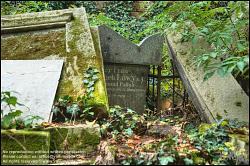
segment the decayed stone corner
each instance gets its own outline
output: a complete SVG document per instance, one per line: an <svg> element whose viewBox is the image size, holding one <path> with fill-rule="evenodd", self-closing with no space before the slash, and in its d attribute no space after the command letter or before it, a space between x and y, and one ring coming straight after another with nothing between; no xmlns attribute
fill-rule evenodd
<svg viewBox="0 0 250 166"><path fill-rule="evenodd" d="M29 165L37 164L41 165L45 165L49 163L49 159L50 139L50 133L45 131L38 131L16 130L1 130L1 164L6 165L14 165L18 164Z"/></svg>
<svg viewBox="0 0 250 166"><path fill-rule="evenodd" d="M77 124L79 125L69 126L61 126L45 128L44 130L50 132L51 138L51 145L50 150L53 151L81 151L84 153L88 154L93 152L96 150L97 146L100 142L101 135L100 130L100 126L97 124L92 125L82 124Z"/></svg>

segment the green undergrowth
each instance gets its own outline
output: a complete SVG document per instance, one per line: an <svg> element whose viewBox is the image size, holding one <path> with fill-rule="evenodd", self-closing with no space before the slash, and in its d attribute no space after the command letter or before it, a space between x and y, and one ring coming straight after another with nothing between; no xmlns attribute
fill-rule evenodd
<svg viewBox="0 0 250 166"><path fill-rule="evenodd" d="M66 95L61 97L57 100L53 106L52 111L54 115L53 116L53 121L58 122L69 122L74 124L76 120L77 121L82 122L86 120L94 120L93 118L97 117L101 114L105 115L106 114L105 105L101 103L97 103L94 94L96 88L95 87L96 82L99 80L100 75L99 71L95 68L94 67L90 67L84 73L83 86L85 87L86 91L84 95L80 96L78 96L76 100L71 96L70 95Z"/></svg>
<svg viewBox="0 0 250 166"><path fill-rule="evenodd" d="M109 118L97 121L101 126L102 138L109 141L116 150L116 162L123 165L146 165L150 164L159 165L178 164L191 165L195 164L224 165L231 165L247 164L249 161L245 147L248 146L248 134L249 130L246 123L240 122L236 120L229 120L221 119L212 124L202 123L198 125L186 120L179 114L159 118L146 115L139 115L131 109L126 109L116 106L110 110ZM148 131L150 126L158 125L158 128L171 128L172 131L165 135L150 135ZM146 138L149 143L143 144Z"/></svg>
<svg viewBox="0 0 250 166"><path fill-rule="evenodd" d="M13 95L14 92L7 91L3 91L2 93L1 91L1 129L18 129L31 128L37 125L35 122L38 120L42 120L43 118L37 115L30 115L22 118L23 110L18 109L17 106L21 106L26 109L29 110L29 108L23 104L18 101L17 97Z"/></svg>

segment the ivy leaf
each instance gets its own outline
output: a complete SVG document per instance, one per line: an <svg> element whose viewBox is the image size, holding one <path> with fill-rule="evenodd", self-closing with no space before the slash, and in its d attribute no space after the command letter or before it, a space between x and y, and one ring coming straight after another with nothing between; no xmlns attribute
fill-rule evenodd
<svg viewBox="0 0 250 166"><path fill-rule="evenodd" d="M205 61L210 57L206 55L208 55L209 54L205 54L202 56L202 60Z"/></svg>
<svg viewBox="0 0 250 166"><path fill-rule="evenodd" d="M84 74L84 78L90 78L92 76L90 74L86 73Z"/></svg>
<svg viewBox="0 0 250 166"><path fill-rule="evenodd" d="M96 74L100 72L96 69L93 69L93 73Z"/></svg>
<svg viewBox="0 0 250 166"><path fill-rule="evenodd" d="M17 98L13 96L10 97L6 99L7 104L11 105L16 106L17 102Z"/></svg>
<svg viewBox="0 0 250 166"><path fill-rule="evenodd" d="M249 56L245 56L243 59L243 61L247 63L248 65L249 63Z"/></svg>
<svg viewBox="0 0 250 166"><path fill-rule="evenodd" d="M89 88L93 86L94 85L94 81L90 81L87 86Z"/></svg>
<svg viewBox="0 0 250 166"><path fill-rule="evenodd" d="M88 112L88 114L93 116L94 114L94 112Z"/></svg>
<svg viewBox="0 0 250 166"><path fill-rule="evenodd" d="M232 65L230 65L227 71L229 73L231 73L234 69L236 66L236 64Z"/></svg>
<svg viewBox="0 0 250 166"><path fill-rule="evenodd" d="M226 75L228 66L224 66L226 67L222 67L218 69L217 68L217 73L222 77Z"/></svg>
<svg viewBox="0 0 250 166"><path fill-rule="evenodd" d="M192 40L192 44L196 44L198 40L198 39L195 35Z"/></svg>
<svg viewBox="0 0 250 166"><path fill-rule="evenodd" d="M83 82L86 86L89 82L89 80L88 79L84 79Z"/></svg>
<svg viewBox="0 0 250 166"><path fill-rule="evenodd" d="M173 162L174 160L175 159L171 156L167 156L169 157L160 157L158 158L160 162L160 165L168 165L169 162Z"/></svg>
<svg viewBox="0 0 250 166"><path fill-rule="evenodd" d="M212 58L216 58L217 56L217 52L211 52L210 55Z"/></svg>
<svg viewBox="0 0 250 166"><path fill-rule="evenodd" d="M243 51L247 48L245 46L240 43L237 43L237 48L240 50L238 51Z"/></svg>
<svg viewBox="0 0 250 166"><path fill-rule="evenodd" d="M124 130L125 132L125 134L129 135L127 136L132 136L133 132L134 131L130 128Z"/></svg>
<svg viewBox="0 0 250 166"><path fill-rule="evenodd" d="M89 93L94 91L94 87L91 87L86 90L88 94Z"/></svg>
<svg viewBox="0 0 250 166"><path fill-rule="evenodd" d="M76 104L72 104L71 106L67 107L67 108L66 112L72 114L73 116L77 116L77 115L80 110L79 106Z"/></svg>
<svg viewBox="0 0 250 166"><path fill-rule="evenodd" d="M207 72L204 77L204 81L208 80L208 79L214 75L215 71L211 71L213 72Z"/></svg>
<svg viewBox="0 0 250 166"><path fill-rule="evenodd" d="M193 161L194 160L187 158L184 159L185 165L193 165Z"/></svg>
<svg viewBox="0 0 250 166"><path fill-rule="evenodd" d="M136 111L131 110L133 109L127 108L127 112L130 113L134 113Z"/></svg>
<svg viewBox="0 0 250 166"><path fill-rule="evenodd" d="M92 78L93 81L95 81L99 79L97 75L94 75Z"/></svg>
<svg viewBox="0 0 250 166"><path fill-rule="evenodd" d="M245 65L244 61L239 61L238 63L237 61L237 66L240 71L243 72Z"/></svg>
<svg viewBox="0 0 250 166"><path fill-rule="evenodd" d="M57 115L57 114L60 110L58 107L54 106L52 107L52 111L55 115L56 117Z"/></svg>
<svg viewBox="0 0 250 166"><path fill-rule="evenodd" d="M171 26L172 29L175 29L177 25L176 22L173 22Z"/></svg>
<svg viewBox="0 0 250 166"><path fill-rule="evenodd" d="M24 123L25 127L31 127L32 125L34 120L41 120L39 119L43 120L44 119L39 116L32 116L29 118L24 120Z"/></svg>
<svg viewBox="0 0 250 166"><path fill-rule="evenodd" d="M22 114L22 111L18 110L15 111L11 112L10 112L1 119L1 127L5 128L5 129L9 128L14 119Z"/></svg>

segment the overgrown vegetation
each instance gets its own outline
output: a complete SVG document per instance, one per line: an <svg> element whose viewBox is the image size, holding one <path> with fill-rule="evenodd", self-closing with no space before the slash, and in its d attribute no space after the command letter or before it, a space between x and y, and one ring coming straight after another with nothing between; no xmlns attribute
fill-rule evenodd
<svg viewBox="0 0 250 166"><path fill-rule="evenodd" d="M235 77L242 77L248 80L249 62L249 35L248 31L249 27L249 3L242 1L203 1L199 2L193 1L178 2L166 1L157 1L149 5L147 1L143 2L145 7L145 12L141 14L141 18L136 18L131 15L134 1L112 1L106 4L101 8L97 8L95 1L77 1L73 2L69 1L47 1L31 1L27 2L23 1L3 1L1 4L1 14L16 14L28 12L35 12L49 10L63 9L84 6L89 16L90 24L95 25L105 24L133 42L138 43L145 37L156 32L164 33L165 29L171 29L177 31L184 29L182 35L183 42L191 40L195 44L199 37L203 37L213 48L213 52L208 52L194 58L194 62L198 68L203 68L206 72L204 79L207 80L216 72L221 76L225 76L232 72ZM190 20L193 24L186 26ZM197 28L192 28L194 24Z"/></svg>
<svg viewBox="0 0 250 166"><path fill-rule="evenodd" d="M92 105L90 104L90 100L94 97L93 93L95 89L95 84L99 79L99 71L95 68L89 67L86 71L83 75L84 75L83 83L85 87L86 93L85 95L77 97L76 101L74 101L72 97L68 95L59 98L57 102L54 105L52 110L54 114L54 121L60 121L72 123L73 120L73 124L75 123L76 119L81 120L91 120L94 114L93 110L92 109Z"/></svg>
<svg viewBox="0 0 250 166"><path fill-rule="evenodd" d="M15 107L18 105L19 106L26 106L18 102L17 97L13 96L10 91L3 91L5 92L1 92L1 129L18 129L31 128L36 126L36 125L35 121L44 119L39 116L34 115L30 115L25 117L21 117L23 112Z"/></svg>
<svg viewBox="0 0 250 166"><path fill-rule="evenodd" d="M102 9L98 9L94 1L74 1L76 2L64 1L60 2L56 1L50 1L46 2L42 1L31 1L27 2L23 1L3 1L1 4L1 14L16 14L28 12L35 12L49 10L61 9L84 6L89 15L89 20L92 25L96 25L105 24L121 34L126 38L136 43L140 42L144 37L157 32L163 33L166 28L172 29L176 31L180 31L180 29L184 29L183 36L183 42L191 40L195 46L197 40L200 36L204 37L213 47L213 51L194 57L197 67L201 67L206 71L205 80L211 77L216 72L222 76L232 73L237 77L239 75L248 78L249 62L248 40L249 38L248 30L249 22L249 3L242 1L203 1L199 2L193 1L178 2L166 1L157 1L147 7L145 11L140 18L136 18L130 15L133 8L133 1L113 1L106 3ZM186 24L189 20L193 23L193 24ZM196 28L192 28L194 24Z"/></svg>
<svg viewBox="0 0 250 166"><path fill-rule="evenodd" d="M166 165L171 164L178 165L182 164L186 165L201 164L225 165L246 164L249 162L245 149L248 136L249 131L246 123L240 123L236 120L226 120L221 119L214 123L210 124L202 123L199 125L193 123L184 118L182 114L178 113L171 116L151 117L145 114L143 115L139 115L135 112L129 109L123 109L117 106L117 107L112 108L108 119L97 122L101 124L101 129L103 137L116 152L114 157L117 161L112 164L133 165Z"/></svg>
<svg viewBox="0 0 250 166"><path fill-rule="evenodd" d="M53 109L55 121L75 123L77 121L84 121L88 120L100 124L103 139L108 141L109 145L113 146L116 152L115 157L117 163L126 165L131 164L141 165L146 164L164 165L171 164L183 164L187 165L198 164L211 164L215 165L222 164L232 165L245 164L249 164L247 153L244 148L249 144L248 136L249 132L247 124L242 124L237 121L222 119L218 119L217 123L209 124L203 123L199 125L190 121L195 119L191 117L192 113L180 110L183 114L176 113L175 111L173 115L161 114L154 117L147 115L139 115L134 111L130 109L124 109L118 106L110 109L108 117L97 119L89 102L93 97L94 86L99 77L99 71L93 68L89 68L84 75L83 85L85 86L86 92L85 96L80 96L75 100L70 96L63 96L56 102ZM177 31L182 33L182 42L190 41L195 45L201 36L212 46L213 50L193 58L193 64L199 69L205 70L204 80L209 79L215 72L223 77L231 73L237 78L245 79L249 79L249 35L248 31L249 27L249 2L237 1L157 1L147 6L147 2L143 2L147 7L138 19L131 15L134 1L113 1L104 5L102 9L98 9L94 1L50 1L46 2L42 1L31 1L27 2L23 1L1 1L1 14L13 14L79 7L82 6L86 7L89 19L91 25L98 25L105 24L125 37L135 43L139 43L144 37L156 33L161 33L166 35L166 29ZM35 116L23 121L18 119L22 111L14 109L18 103L16 97L11 96L10 92L2 92L1 97L1 105L3 101L9 107L10 112L4 115L1 108L1 128L7 129L12 128L24 128L33 126L33 121L40 118ZM164 66L163 74L170 75L171 62L167 55L167 50L165 47L163 60ZM162 90L164 95L170 98L170 92L173 82L165 82ZM186 117L188 113L189 118Z"/></svg>

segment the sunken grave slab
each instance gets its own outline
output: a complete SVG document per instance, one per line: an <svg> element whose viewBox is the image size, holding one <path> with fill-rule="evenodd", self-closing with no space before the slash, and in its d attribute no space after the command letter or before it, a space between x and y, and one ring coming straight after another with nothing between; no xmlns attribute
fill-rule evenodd
<svg viewBox="0 0 250 166"><path fill-rule="evenodd" d="M101 55L96 53L94 44L87 18L86 13L84 8L76 8L74 9L58 10L52 11L33 13L13 15L14 16L5 16L1 17L1 60L35 60L39 59L48 60L63 60L64 62L61 79L59 83L58 90L56 96L57 98L65 95L69 95L76 98L85 94L86 90L83 85L83 74L90 66L98 69L101 75L105 74L99 60ZM102 105L104 109L108 109L107 97L105 93L106 88L104 79L100 78L96 83L96 87L94 93L94 104Z"/></svg>

